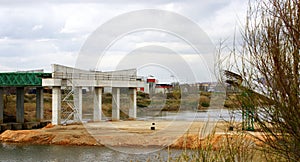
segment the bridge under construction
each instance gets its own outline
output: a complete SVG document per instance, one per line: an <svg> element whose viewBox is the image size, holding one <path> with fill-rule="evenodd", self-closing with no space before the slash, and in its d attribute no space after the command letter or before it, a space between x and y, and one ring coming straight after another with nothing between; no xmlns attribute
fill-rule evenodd
<svg viewBox="0 0 300 162"><path fill-rule="evenodd" d="M42 121L44 116L43 99L43 90L46 86L52 89L52 125L59 125L65 123L70 120L77 122L82 122L82 91L83 87L87 87L93 91L93 114L92 121L101 121L102 107L102 94L103 88L108 87L112 89L112 120L120 120L120 88L128 88L130 104L128 118L135 119L136 117L137 109L136 100L136 88L144 86L144 82L139 78L138 79L136 69L121 70L108 72L92 71L85 70L53 64L52 67L52 73L44 73L40 71L13 72L9 73L0 73L0 124L3 123L4 106L3 99L4 88L9 87L16 87L16 123L24 123L24 87L36 88L36 117L37 121ZM67 115L63 117L62 102L66 102L69 107ZM64 96L61 95L63 91Z"/></svg>

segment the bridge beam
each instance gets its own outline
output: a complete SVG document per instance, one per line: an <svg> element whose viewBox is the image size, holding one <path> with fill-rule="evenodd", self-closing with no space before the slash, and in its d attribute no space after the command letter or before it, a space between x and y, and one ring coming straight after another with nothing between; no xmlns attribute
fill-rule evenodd
<svg viewBox="0 0 300 162"><path fill-rule="evenodd" d="M94 90L94 106L93 117L93 121L101 121L102 111L102 87L95 87Z"/></svg>
<svg viewBox="0 0 300 162"><path fill-rule="evenodd" d="M115 121L119 120L120 118L120 88L114 87L112 87L112 120Z"/></svg>
<svg viewBox="0 0 300 162"><path fill-rule="evenodd" d="M39 121L43 120L44 112L44 99L43 88L41 87L36 87L36 117L37 121Z"/></svg>
<svg viewBox="0 0 300 162"><path fill-rule="evenodd" d="M4 88L2 87L0 87L0 124L4 123L3 122L4 107L3 96L4 92Z"/></svg>
<svg viewBox="0 0 300 162"><path fill-rule="evenodd" d="M19 123L24 123L24 87L17 87L17 91L16 93L17 97L15 98L17 98L16 109L16 122Z"/></svg>
<svg viewBox="0 0 300 162"><path fill-rule="evenodd" d="M52 123L53 125L57 125L61 124L61 88L60 86L56 86L52 88Z"/></svg>
<svg viewBox="0 0 300 162"><path fill-rule="evenodd" d="M136 99L137 99L136 92L136 88L129 88L130 103L129 107L130 105L129 110L129 119L136 119L137 115L136 116L137 112L137 108Z"/></svg>

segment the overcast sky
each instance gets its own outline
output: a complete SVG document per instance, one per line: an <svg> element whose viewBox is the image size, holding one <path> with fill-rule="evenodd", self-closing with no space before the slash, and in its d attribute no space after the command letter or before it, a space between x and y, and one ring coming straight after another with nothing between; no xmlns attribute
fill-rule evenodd
<svg viewBox="0 0 300 162"><path fill-rule="evenodd" d="M220 40L226 40L229 45L233 38L234 31L240 31L243 25L247 7L247 1L243 0L187 0L183 1L171 0L156 0L134 1L125 0L105 1L87 0L83 1L77 0L73 1L61 0L44 1L32 0L0 0L0 72L21 70L42 69L51 72L51 64L60 64L68 66L74 66L79 52L89 35L101 25L117 16L131 11L147 9L160 9L175 12L192 20L207 34L212 41L214 45L218 45ZM115 54L105 58L107 62L96 69L101 70L113 70L117 61L122 58L121 53L128 52L152 43L157 42L179 51L183 45L175 41L165 41L175 39L166 34L156 32L147 31L139 33L135 33L118 41L109 52ZM144 75L147 71L146 67L157 70L157 68L144 65L140 68L140 72ZM171 74L165 74L166 78L161 78L162 81L167 81ZM208 79L200 77L196 79L203 82Z"/></svg>

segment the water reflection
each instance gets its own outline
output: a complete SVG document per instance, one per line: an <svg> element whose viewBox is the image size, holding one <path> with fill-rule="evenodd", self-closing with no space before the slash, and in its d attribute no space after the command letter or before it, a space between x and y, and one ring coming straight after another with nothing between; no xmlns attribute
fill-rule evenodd
<svg viewBox="0 0 300 162"><path fill-rule="evenodd" d="M131 161L129 160L136 161L148 161L146 160L155 161L166 161L168 157L168 150L161 150L158 152L147 154L125 154L105 147L89 146L68 146L46 145L28 145L12 144L8 144L2 143L0 146L0 161L4 162L25 161L23 162L42 161L48 162L59 161L73 162L80 161ZM171 152L172 152L171 156L174 157L181 153L181 150L172 149Z"/></svg>
<svg viewBox="0 0 300 162"><path fill-rule="evenodd" d="M195 111L182 111L178 113L174 112L163 111L159 112L143 112L139 114L138 115L138 119L143 120L151 119L152 120L178 120L193 121L191 120L200 121L207 121L209 118L210 122L212 120L218 121L223 120L228 121L233 119L238 122L241 122L242 120L241 112L237 110L231 111L227 109L206 109L208 110L193 112Z"/></svg>

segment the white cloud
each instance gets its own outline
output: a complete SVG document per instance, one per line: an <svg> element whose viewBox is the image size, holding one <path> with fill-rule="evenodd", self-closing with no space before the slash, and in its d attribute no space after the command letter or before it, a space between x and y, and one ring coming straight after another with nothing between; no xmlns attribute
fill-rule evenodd
<svg viewBox="0 0 300 162"><path fill-rule="evenodd" d="M36 25L31 29L34 31L39 30L43 28L43 25Z"/></svg>
<svg viewBox="0 0 300 162"><path fill-rule="evenodd" d="M242 27L243 20L246 10L247 3L243 0L229 0L203 1L189 0L185 2L174 0L167 0L141 1L137 2L133 1L123 1L119 0L111 2L90 0L82 2L78 0L73 2L67 1L39 1L31 0L31 5L28 1L24 2L19 0L15 1L1 1L0 11L0 71L14 70L19 69L30 69L45 68L50 70L50 63L58 63L71 66L75 64L77 55L81 47L89 35L102 24L116 16L130 11L153 8L162 9L175 12L183 15L196 22L209 36L216 44L218 40L232 37L236 25L238 28ZM165 33L158 33L146 31L139 33L131 34L117 41L111 50L111 57L107 57L108 59L103 68L109 70L117 61L121 59L123 54L144 46L155 45L163 46L186 55L186 59L193 61L192 57L187 55L191 53L190 47L183 42Z"/></svg>
<svg viewBox="0 0 300 162"><path fill-rule="evenodd" d="M223 40L232 40L233 38L235 31L238 36L239 34L241 29L242 29L245 22L246 15L247 5L248 4L243 1L237 0L232 0L229 4L225 6L221 9L217 11L216 12L214 16L208 19L207 18L203 24L203 27L215 44L218 45L218 41Z"/></svg>

